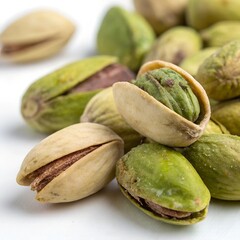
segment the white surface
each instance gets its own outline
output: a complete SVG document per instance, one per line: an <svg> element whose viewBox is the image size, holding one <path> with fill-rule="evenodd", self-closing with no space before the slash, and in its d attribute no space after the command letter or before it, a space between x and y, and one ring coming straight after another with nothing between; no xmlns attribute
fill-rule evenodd
<svg viewBox="0 0 240 240"><path fill-rule="evenodd" d="M35 132L28 128L22 119L20 113L20 103L22 95L30 83L42 76L69 62L94 54L95 46L95 35L101 18L108 7L114 4L120 4L128 9L132 9L132 4L130 0L92 0L84 1L68 0L56 1L44 0L38 1L28 0L9 0L5 1L1 0L0 17L0 32L11 21L16 17L27 11L41 7L48 7L59 11L73 20L78 27L77 31L73 38L62 52L53 58L30 64L18 65L0 62L0 148L0 236L0 240L23 239L32 239L36 240L45 239L84 239L88 240L95 239L113 240L131 239L135 240L165 239L169 240L174 239L183 240L194 239L205 240L222 239L239 239L240 233L240 202L234 203L212 200L207 218L194 226L182 227L165 224L152 219L133 206L123 197L114 181L103 190L96 194L83 200L73 203L52 205L48 204L41 204L34 200L34 194L29 188L17 185L15 179L20 166L23 159L30 149L45 136Z"/></svg>

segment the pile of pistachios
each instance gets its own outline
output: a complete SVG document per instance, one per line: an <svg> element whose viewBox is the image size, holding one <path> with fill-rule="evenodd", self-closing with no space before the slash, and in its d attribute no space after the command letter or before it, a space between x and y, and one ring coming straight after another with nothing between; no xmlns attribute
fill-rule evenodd
<svg viewBox="0 0 240 240"><path fill-rule="evenodd" d="M37 131L51 134L30 151L25 158L17 176L17 182L21 185L26 185L36 192L36 200L46 203L55 203L76 201L96 193L116 177L121 192L137 207L151 217L171 224L188 225L199 222L206 217L211 198L231 201L240 200L240 66L240 16L239 11L240 1L204 0L133 0L136 12L130 12L118 6L109 9L99 25L96 42L97 55L70 63L33 82L22 96L21 114L28 125ZM44 58L57 53L67 43L74 31L74 24L64 17L52 11L37 11L21 18L6 28L0 36L1 56L10 61L19 62L26 62Z"/></svg>

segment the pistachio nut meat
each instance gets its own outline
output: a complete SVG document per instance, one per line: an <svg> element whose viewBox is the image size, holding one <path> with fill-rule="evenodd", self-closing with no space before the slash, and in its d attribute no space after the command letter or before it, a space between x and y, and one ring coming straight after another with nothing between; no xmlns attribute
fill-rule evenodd
<svg viewBox="0 0 240 240"><path fill-rule="evenodd" d="M194 168L182 154L166 146L154 143L145 143L134 148L126 154L117 162L116 171L116 178L123 194L137 207L149 216L158 220L172 224L181 225L188 225L196 223L202 220L206 217L210 199L210 195L209 191Z"/></svg>
<svg viewBox="0 0 240 240"><path fill-rule="evenodd" d="M108 56L97 56L80 60L66 65L39 79L31 84L22 97L21 110L22 115L25 121L34 129L41 132L51 133L65 127L78 122L80 117L83 112L86 105L91 98L97 93L103 89L110 86L117 81L127 81L133 79L135 75L126 67L117 63L116 58Z"/></svg>
<svg viewBox="0 0 240 240"><path fill-rule="evenodd" d="M186 58L198 52L202 47L202 40L198 32L192 28L183 26L178 26L170 29L166 31L158 37L150 49L145 56L144 61L145 62L156 60L161 60L169 62L178 65Z"/></svg>
<svg viewBox="0 0 240 240"><path fill-rule="evenodd" d="M150 23L154 30L158 35L162 33L173 26L180 25L184 24L184 18L185 12L187 5L188 0L178 0L177 2L174 0L167 0L169 1L163 0L135 0L133 1L136 11L139 13Z"/></svg>
<svg viewBox="0 0 240 240"><path fill-rule="evenodd" d="M218 121L212 117L212 114L211 117L205 129L203 134L216 134L214 133L221 134L229 134L229 132L224 125L223 125Z"/></svg>
<svg viewBox="0 0 240 240"><path fill-rule="evenodd" d="M238 136L227 134L207 134L209 135L204 135L189 147L186 147L182 153L189 161L193 166L201 177L205 184L208 188L213 198L225 200L240 200L240 157L240 137Z"/></svg>
<svg viewBox="0 0 240 240"><path fill-rule="evenodd" d="M206 59L204 61L199 67L196 76L196 78L204 88L208 94L209 98L220 101L231 99L240 96L240 70L238 66L240 59L240 40L234 40L224 45L220 48L213 54Z"/></svg>
<svg viewBox="0 0 240 240"><path fill-rule="evenodd" d="M116 162L123 154L123 142L121 138L110 129L103 125L92 123L78 123L65 128L54 133L43 140L38 144L28 153L23 162L17 176L17 180L18 184L28 186L30 185L32 190L36 191L36 199L41 202L46 203L55 203L76 201L95 193L101 189L115 177L115 168Z"/></svg>
<svg viewBox="0 0 240 240"><path fill-rule="evenodd" d="M53 55L60 51L66 44L72 36L75 30L75 25L68 19L57 12L50 10L44 9L46 10L39 10L31 12L21 17L13 22L8 26L3 31L0 35L0 41L1 49L0 56L5 59L9 61L16 62L26 62L40 59L48 57Z"/></svg>
<svg viewBox="0 0 240 240"><path fill-rule="evenodd" d="M127 66L134 71L138 71L139 68L145 55L150 48L155 38L154 32L151 27L145 19L140 15L136 13L131 13L120 7L115 6L109 9L103 19L100 25L97 35L97 50L99 54L118 56L119 62Z"/></svg>
<svg viewBox="0 0 240 240"><path fill-rule="evenodd" d="M138 74L136 81L125 83L114 83L113 88L114 98L119 112L131 127L144 136L164 145L175 147L181 147L188 146L199 138L202 134L210 118L210 107L208 98L206 93L202 86L189 74L176 65L162 61L154 61L144 64L141 68Z"/></svg>
<svg viewBox="0 0 240 240"><path fill-rule="evenodd" d="M127 124L126 122L119 113L116 106L113 95L112 88L113 87L109 87L96 94L87 104L83 113L80 119L80 122L92 122L105 125L110 128L122 138L124 142L124 147L126 153L133 147L137 146L142 141L144 137L142 136Z"/></svg>

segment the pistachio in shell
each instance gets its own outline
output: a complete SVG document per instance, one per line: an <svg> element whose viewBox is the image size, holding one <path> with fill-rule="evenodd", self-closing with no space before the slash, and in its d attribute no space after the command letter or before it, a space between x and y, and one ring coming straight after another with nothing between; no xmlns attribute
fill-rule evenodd
<svg viewBox="0 0 240 240"><path fill-rule="evenodd" d="M17 181L19 185L31 186L31 189L36 191L36 199L41 202L46 203L55 203L76 201L95 193L101 189L115 177L115 168L116 162L123 154L123 142L120 137L107 127L99 124L91 123L78 123L58 131L47 137L38 144L28 153L23 162L17 176Z"/></svg>
<svg viewBox="0 0 240 240"><path fill-rule="evenodd" d="M78 123L80 117L83 112L86 105L91 98L102 89L110 86L117 81L126 81L134 78L134 74L126 67L116 62L116 58L108 56L96 56L71 63L43 77L31 84L25 93L22 99L21 112L24 119L30 126L38 131L50 133L75 123Z"/></svg>
<svg viewBox="0 0 240 240"><path fill-rule="evenodd" d="M204 41L204 45L210 47L220 47L229 42L233 40L235 40L240 39L240 21L221 21L212 25L207 28L202 30L200 33L203 40Z"/></svg>
<svg viewBox="0 0 240 240"><path fill-rule="evenodd" d="M109 87L96 94L87 104L83 113L80 119L81 122L91 122L105 125L111 129L116 133L123 139L125 152L128 152L132 148L138 145L142 141L143 137L137 132L129 126L119 113L116 106L113 96L112 87Z"/></svg>
<svg viewBox="0 0 240 240"><path fill-rule="evenodd" d="M180 64L179 66L190 74L194 77L196 77L197 72L199 67L204 61L206 59L218 50L218 48L216 47L208 47L210 48L206 48L202 49L190 56L185 58Z"/></svg>
<svg viewBox="0 0 240 240"><path fill-rule="evenodd" d="M176 83L172 75L166 75L166 80L164 86L158 83L154 77L145 78L143 79L145 83L141 88L132 83L115 83L113 86L113 92L115 101L119 112L131 127L144 136L164 145L175 147L181 147L188 146L199 138L203 132L210 117L210 107L208 98L205 91L199 83L189 74L176 65L162 61L154 61L144 64L141 68L138 74L136 82L146 73L154 70L165 69L174 70L173 76L174 74L181 75L184 80L184 83ZM163 98L167 105L159 101L153 96L151 96L156 94ZM144 88L149 84L150 84L151 91L147 92ZM174 111L174 109L184 112L184 116ZM189 116L189 119L184 117Z"/></svg>
<svg viewBox="0 0 240 240"><path fill-rule="evenodd" d="M240 15L239 11L240 5L240 1L238 0L229 0L225 1L221 0L200 0L202 1L196 0L189 0L188 3L186 11L186 20L188 25L198 30L206 28L211 25L217 22L225 20L240 20Z"/></svg>
<svg viewBox="0 0 240 240"><path fill-rule="evenodd" d="M238 136L227 134L209 134L203 136L190 146L184 149L182 153L190 162L199 174L210 192L212 197L215 198L225 200L240 200L240 177L239 173L240 169L240 161L239 157L240 153L240 137Z"/></svg>
<svg viewBox="0 0 240 240"><path fill-rule="evenodd" d="M205 129L203 134L229 134L229 132L224 125L223 125L218 121L211 117Z"/></svg>
<svg viewBox="0 0 240 240"><path fill-rule="evenodd" d="M161 35L160 35L144 58L144 62L155 60L161 60L173 63L174 64L179 65L185 58L194 54L200 50L202 46L202 41L200 36L198 32L191 28L182 26L178 26L170 29L165 32Z"/></svg>
<svg viewBox="0 0 240 240"><path fill-rule="evenodd" d="M221 101L231 99L240 96L240 70L238 66L240 62L240 40L236 40L228 43L223 46L213 54L209 57L200 65L197 73L196 78L205 89L209 97L215 100Z"/></svg>
<svg viewBox="0 0 240 240"><path fill-rule="evenodd" d="M1 49L0 56L5 59L9 61L16 62L27 62L40 59L46 58L55 54L59 52L67 43L69 41L75 30L74 24L68 19L57 12L50 10L38 10L29 13L21 17L13 22L8 26L3 31L0 36L0 41Z"/></svg>
<svg viewBox="0 0 240 240"><path fill-rule="evenodd" d="M240 136L240 120L239 122L240 116L240 99L235 99L233 100L225 101L216 105L212 110L212 116L224 126L226 127L231 134Z"/></svg>
<svg viewBox="0 0 240 240"><path fill-rule="evenodd" d="M157 34L161 34L162 33L168 29L174 26L183 24L185 19L184 18L186 8L188 0L178 0L177 2L174 0L167 0L169 1L163 0L135 0L133 1L136 11L146 18L146 19L151 25Z"/></svg>
<svg viewBox="0 0 240 240"><path fill-rule="evenodd" d="M210 193L198 174L189 162L178 152L166 146L154 143L149 143L147 144L143 144L136 147L126 154L117 162L116 171L116 178L123 194L138 208L148 215L158 220L172 224L183 225L188 225L196 223L202 220L206 217L208 207L210 199Z"/></svg>
<svg viewBox="0 0 240 240"><path fill-rule="evenodd" d="M99 54L113 55L119 58L119 62L127 66L132 70L137 71L141 64L142 60L146 53L150 48L155 38L154 32L151 27L143 17L136 13L132 13L127 11L120 7L111 7L107 12L102 21L98 31L97 38L97 50Z"/></svg>

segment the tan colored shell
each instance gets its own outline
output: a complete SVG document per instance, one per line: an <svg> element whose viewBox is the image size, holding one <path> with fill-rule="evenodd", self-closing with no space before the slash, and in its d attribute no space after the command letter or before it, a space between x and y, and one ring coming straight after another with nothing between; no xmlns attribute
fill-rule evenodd
<svg viewBox="0 0 240 240"><path fill-rule="evenodd" d="M24 62L38 59L46 57L54 54L60 50L67 42L70 38L75 30L75 27L72 22L60 14L54 11L48 10L39 10L30 13L18 19L12 23L1 33L0 38L0 42L2 46L2 50L6 46L14 46L22 48L14 52L10 53L1 53L2 57L15 62Z"/></svg>
<svg viewBox="0 0 240 240"><path fill-rule="evenodd" d="M43 166L69 154L85 149L89 147L99 145L96 149L86 155L73 164L47 184L42 190L37 193L36 199L42 202L49 202L53 203L74 201L88 196L98 191L114 178L115 166L116 162L123 154L123 140L111 130L103 125L92 123L79 123L63 129L51 135L42 141L37 145L28 153L23 162L17 177L17 182L21 185L30 185L31 181L26 177L31 173Z"/></svg>
<svg viewBox="0 0 240 240"><path fill-rule="evenodd" d="M120 113L130 126L143 135L165 145L176 147L185 147L196 141L202 134L210 118L210 104L206 93L202 86L188 73L176 65L166 62L157 60L144 64L137 75L140 75L148 71L160 68L169 68L174 70L183 76L187 80L198 100L200 104L200 115L196 122L194 123L188 120L171 110L144 91L130 83L115 83L113 86L113 92L117 107Z"/></svg>

